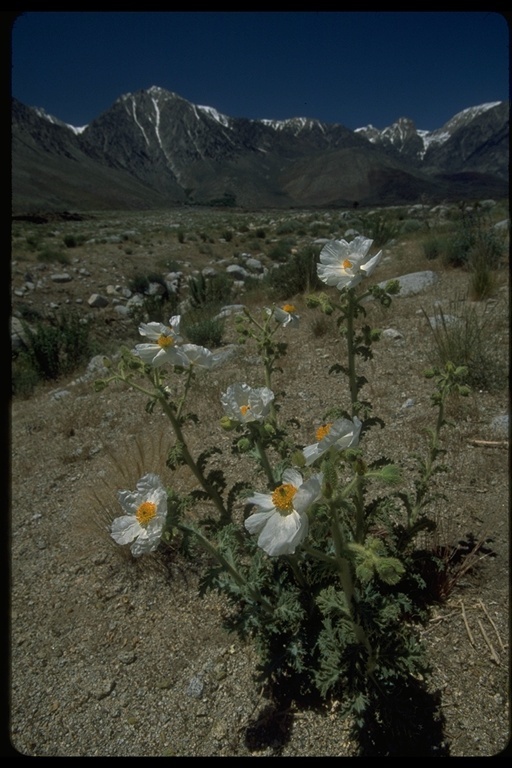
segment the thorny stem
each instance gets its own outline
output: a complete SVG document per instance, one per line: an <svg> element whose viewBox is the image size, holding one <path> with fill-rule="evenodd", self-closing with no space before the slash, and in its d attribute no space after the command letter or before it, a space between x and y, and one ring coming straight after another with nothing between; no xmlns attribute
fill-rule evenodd
<svg viewBox="0 0 512 768"><path fill-rule="evenodd" d="M180 443L184 460L204 490L212 500L219 511L223 522L230 521L230 516L224 505L223 500L215 488L207 480L195 462L190 453L178 420L171 407L163 395L159 394L158 396L164 411L171 423L177 439Z"/></svg>
<svg viewBox="0 0 512 768"><path fill-rule="evenodd" d="M348 292L348 307L346 316L347 326L347 347L348 361L349 381L351 401L351 413L352 419L356 414L356 408L355 406L358 401L358 393L356 375L355 359L354 336L354 318L356 301L352 288Z"/></svg>
<svg viewBox="0 0 512 768"><path fill-rule="evenodd" d="M230 522L231 518L224 504L222 499L216 489L210 485L195 462L187 446L177 415L180 411L184 401L184 397L182 397L177 414L175 414L165 395L160 388L159 383L158 369L154 369L154 375L152 381L157 391L152 392L132 381L128 381L122 377L114 376L127 383L134 389L152 398L158 398L164 412L170 421L177 439L181 445L183 458L190 469L204 490L212 500L219 511L223 522ZM190 376L186 384L186 388L190 381Z"/></svg>
<svg viewBox="0 0 512 768"><path fill-rule="evenodd" d="M367 668L371 668L374 660L371 646L365 631L358 619L356 608L356 601L351 568L349 561L343 555L343 538L340 526L336 503L330 502L330 507L332 522L332 532L336 555L336 560L341 585L346 598L355 634L357 641L365 647L368 653Z"/></svg>
<svg viewBox="0 0 512 768"><path fill-rule="evenodd" d="M178 526L182 531L194 534L205 550L214 557L229 574L238 585L246 589L254 601L259 603L266 612L273 615L274 611L273 607L261 594L257 588L250 586L246 580L220 551L205 537L196 529L180 523Z"/></svg>
<svg viewBox="0 0 512 768"><path fill-rule="evenodd" d="M258 454L259 459L267 477L269 482L269 486L273 489L276 485L276 481L267 455L265 449L259 436L257 435L256 430L251 430L253 431L253 435L255 447Z"/></svg>

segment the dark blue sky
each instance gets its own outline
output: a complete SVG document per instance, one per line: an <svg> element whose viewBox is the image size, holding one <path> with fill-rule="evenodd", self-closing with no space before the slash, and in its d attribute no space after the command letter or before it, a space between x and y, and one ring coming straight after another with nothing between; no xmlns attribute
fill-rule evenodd
<svg viewBox="0 0 512 768"><path fill-rule="evenodd" d="M194 104L210 106L231 117L283 119L299 116L309 117L355 129L371 123L381 129L403 116L413 119L419 129L434 130L464 108L509 99L509 30L506 18L495 12L388 12L295 12L41 12L27 12L16 19L12 31L12 95L27 105L41 107L54 116L75 126L83 126L109 108L119 96L155 85L173 91Z"/></svg>

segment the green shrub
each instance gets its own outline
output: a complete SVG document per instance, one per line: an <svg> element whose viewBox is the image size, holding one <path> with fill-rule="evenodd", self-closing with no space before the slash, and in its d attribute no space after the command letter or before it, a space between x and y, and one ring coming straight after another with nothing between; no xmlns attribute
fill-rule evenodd
<svg viewBox="0 0 512 768"><path fill-rule="evenodd" d="M416 232L422 229L422 223L417 219L405 219L402 223L400 227L400 233L405 234Z"/></svg>
<svg viewBox="0 0 512 768"><path fill-rule="evenodd" d="M224 319L212 317L206 310L202 309L188 313L183 317L181 327L185 336L189 342L195 344L209 348L213 348L221 346L224 327Z"/></svg>
<svg viewBox="0 0 512 768"><path fill-rule="evenodd" d="M211 277L206 277L202 274L190 277L187 283L189 291L189 297L190 303L193 308L205 307L216 308L231 301L232 295L232 282L227 274L222 273Z"/></svg>
<svg viewBox="0 0 512 768"><path fill-rule="evenodd" d="M504 364L496 355L495 345L491 342L493 338L492 319L492 305L488 304L482 309L464 298L452 301L446 314L440 307L436 308L433 317L429 318L424 311L432 332L433 344L431 355L433 364L445 366L449 361L456 366L467 366L467 383L476 388L490 391L499 389L505 385L507 378L507 372Z"/></svg>
<svg viewBox="0 0 512 768"><path fill-rule="evenodd" d="M20 352L13 362L11 373L11 389L12 395L24 398L28 398L32 395L41 379L33 364L32 359L26 352Z"/></svg>
<svg viewBox="0 0 512 768"><path fill-rule="evenodd" d="M275 230L276 235L282 235L291 234L296 232L299 226L297 222L293 220L289 220L278 224Z"/></svg>
<svg viewBox="0 0 512 768"><path fill-rule="evenodd" d="M491 297L495 289L496 284L493 267L493 259L485 250L475 246L470 252L468 258L468 267L470 271L470 275L469 294L471 299L480 301Z"/></svg>
<svg viewBox="0 0 512 768"><path fill-rule="evenodd" d="M323 285L317 274L317 266L319 249L311 246L299 251L286 263L270 271L265 279L277 299L285 299L297 294L316 290Z"/></svg>
<svg viewBox="0 0 512 768"><path fill-rule="evenodd" d="M79 365L91 356L91 346L89 336L90 329L88 323L82 321L75 311L62 311L58 317L46 318L37 322L34 327L30 327L26 322L22 321L27 349L22 355L21 370L27 379L27 367L29 363L38 379L53 380L76 369Z"/></svg>
<svg viewBox="0 0 512 768"><path fill-rule="evenodd" d="M145 274L141 273L137 273L129 280L128 285L129 289L134 293L145 294L149 291L150 284L158 284L162 287L162 291L159 297L161 302L168 300L169 292L163 276L159 273L150 272Z"/></svg>
<svg viewBox="0 0 512 768"><path fill-rule="evenodd" d="M399 235L400 231L400 224L394 216L389 214L382 214L378 214L364 217L364 222L357 227L360 231L364 231L365 235L373 240L376 247L382 247Z"/></svg>
<svg viewBox="0 0 512 768"><path fill-rule="evenodd" d="M442 260L446 266L457 267L467 267L472 254L478 253L486 257L490 269L495 269L500 266L504 251L504 243L499 233L492 228L488 214L477 207L475 210L468 211L463 209L455 231L447 241L447 246Z"/></svg>
<svg viewBox="0 0 512 768"><path fill-rule="evenodd" d="M69 248L72 248L77 247L78 243L77 237L73 234L69 234L64 236L63 241L64 245Z"/></svg>
<svg viewBox="0 0 512 768"><path fill-rule="evenodd" d="M65 253L61 251L44 247L37 255L37 260L44 263L50 263L55 262L66 265L70 263L70 257Z"/></svg>
<svg viewBox="0 0 512 768"><path fill-rule="evenodd" d="M270 250L267 255L273 261L282 263L287 261L289 259L291 250L295 244L295 240L287 239L282 239L277 241Z"/></svg>
<svg viewBox="0 0 512 768"><path fill-rule="evenodd" d="M438 237L432 236L427 239L423 244L423 251L424 255L427 260L434 260L439 258L444 248L444 241Z"/></svg>

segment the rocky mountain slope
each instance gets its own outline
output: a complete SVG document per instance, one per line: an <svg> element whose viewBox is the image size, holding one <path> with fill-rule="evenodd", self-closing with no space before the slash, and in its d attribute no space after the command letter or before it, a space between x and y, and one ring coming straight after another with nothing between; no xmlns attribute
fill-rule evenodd
<svg viewBox="0 0 512 768"><path fill-rule="evenodd" d="M434 200L507 195L508 177L508 104L503 102L465 110L429 137L417 129L411 120L403 118L382 133L371 127L353 132L342 125L301 118L279 121L227 117L210 107L194 105L178 95L158 87L123 95L107 110L82 129L72 127L38 109L12 101L12 181L14 211L75 207L83 209L148 208L177 204L236 205L252 208L322 206L385 205L415 202L424 197Z"/></svg>

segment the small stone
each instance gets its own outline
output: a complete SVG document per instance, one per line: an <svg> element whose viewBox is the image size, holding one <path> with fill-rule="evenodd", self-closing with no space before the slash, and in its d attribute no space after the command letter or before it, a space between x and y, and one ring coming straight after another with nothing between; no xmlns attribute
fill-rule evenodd
<svg viewBox="0 0 512 768"><path fill-rule="evenodd" d="M128 665L134 663L136 659L136 654L132 651L126 651L119 654L118 653L118 658L121 663Z"/></svg>

